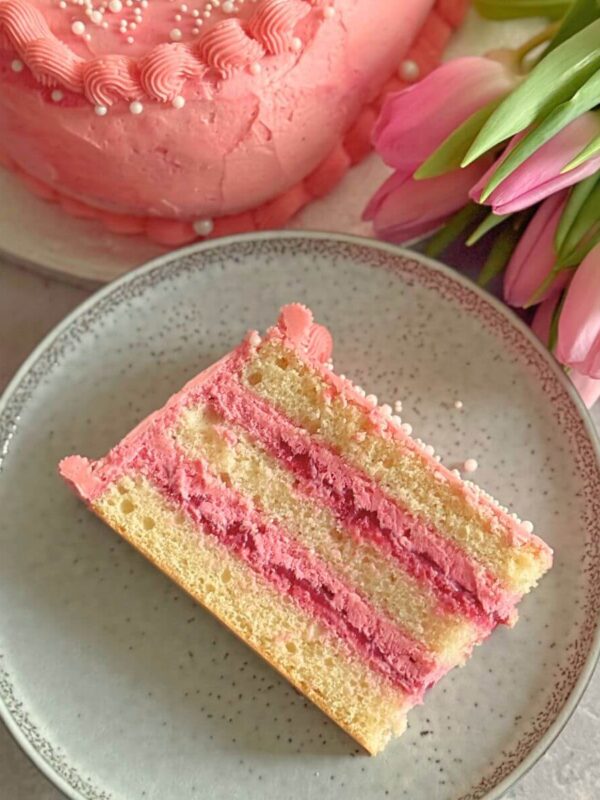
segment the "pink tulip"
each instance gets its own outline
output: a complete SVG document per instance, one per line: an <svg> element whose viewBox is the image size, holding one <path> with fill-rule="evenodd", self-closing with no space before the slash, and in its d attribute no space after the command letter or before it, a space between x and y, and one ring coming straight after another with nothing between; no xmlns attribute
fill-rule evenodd
<svg viewBox="0 0 600 800"><path fill-rule="evenodd" d="M516 75L498 61L479 57L467 57L453 60L439 67L419 82L405 90L387 96L373 130L372 139L375 148L387 164L405 174L411 174L431 155L450 133L475 112L489 102L506 94L516 85Z"/></svg>
<svg viewBox="0 0 600 800"><path fill-rule="evenodd" d="M488 159L476 162L464 169L460 169L425 181L418 181L400 171L394 173L379 189L369 203L363 215L364 220L373 220L375 234L380 238L399 243L428 233L436 229L467 202L469 189L489 164Z"/></svg>
<svg viewBox="0 0 600 800"><path fill-rule="evenodd" d="M561 174L561 170L593 139L600 134L600 115L594 112L589 112L579 117L567 126L541 147L498 186L485 201L486 205L491 205L495 214L514 213L530 206L561 190L581 181L600 169L600 156L592 157L576 168ZM473 188L469 196L479 203L482 192L498 165L494 164ZM499 164L524 136L522 132L515 136L500 160Z"/></svg>
<svg viewBox="0 0 600 800"><path fill-rule="evenodd" d="M597 244L588 254L577 269L568 290L559 320L556 356L564 364L574 368L585 376L600 380L600 244Z"/></svg>
<svg viewBox="0 0 600 800"><path fill-rule="evenodd" d="M544 344L548 344L551 323L556 305L560 296L560 292L556 292L538 306L532 324L532 329ZM580 395L585 405L589 408L593 406L600 396L600 381L582 374L575 369L571 368L568 373L569 377Z"/></svg>
<svg viewBox="0 0 600 800"><path fill-rule="evenodd" d="M508 265L504 279L504 297L507 303L516 307L526 306L554 267L557 257L554 246L554 236L566 202L568 191L564 190L546 199L534 216L521 237ZM562 271L538 299L543 300L565 285L571 276L570 271Z"/></svg>

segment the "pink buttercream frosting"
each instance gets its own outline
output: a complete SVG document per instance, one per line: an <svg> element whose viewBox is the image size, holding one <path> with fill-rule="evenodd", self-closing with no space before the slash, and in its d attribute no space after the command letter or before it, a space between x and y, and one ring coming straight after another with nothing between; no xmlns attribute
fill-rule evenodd
<svg viewBox="0 0 600 800"><path fill-rule="evenodd" d="M297 24L310 10L309 5L303 0L265 0L250 19L248 29L255 38L262 43L266 51L271 54L279 54L284 52L292 46L293 34Z"/></svg>
<svg viewBox="0 0 600 800"><path fill-rule="evenodd" d="M296 187L332 153L365 105L393 72L433 6L435 0L409 0L400 14L388 0L334 0L334 15L324 13L330 5L314 5L304 0L246 3L232 16L215 9L194 37L189 19L173 22L173 6L165 0L153 0L144 12L144 20L129 37L118 31L109 12L103 15L110 29L91 24L81 11L85 32L82 36L72 31L78 12L38 0L0 0L0 35L6 46L0 50L0 147L17 169L67 199L88 204L99 213L129 215L121 227L140 230L140 218L158 218L155 225L141 224L142 231L169 244L194 239L194 220L237 216L264 205ZM260 219L249 220L252 228L277 225L309 199L310 191L292 193L283 204L265 208ZM58 94L42 91L46 85L62 90ZM15 59L24 63L23 69L11 69Z"/></svg>

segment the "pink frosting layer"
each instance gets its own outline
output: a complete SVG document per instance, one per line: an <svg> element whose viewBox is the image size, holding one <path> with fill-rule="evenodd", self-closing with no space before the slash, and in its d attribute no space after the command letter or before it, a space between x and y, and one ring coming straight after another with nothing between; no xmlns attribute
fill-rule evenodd
<svg viewBox="0 0 600 800"><path fill-rule="evenodd" d="M143 474L168 499L195 521L201 531L216 538L283 594L290 596L306 611L324 623L341 638L374 669L411 696L418 703L426 689L438 680L448 669L448 665L439 665L427 650L369 604L357 591L340 580L325 563L311 553L281 527L265 519L248 500L220 482L200 460L190 460L178 452L160 417L154 417L105 460L92 464L76 457L65 460L61 465L61 473L87 501L99 494L121 474Z"/></svg>
<svg viewBox="0 0 600 800"><path fill-rule="evenodd" d="M309 10L289 31L288 9L264 2L247 8L259 17L249 20L221 19L195 40L186 33L179 42L169 43L165 26L152 27L149 19L135 34L134 44L108 48L99 29L88 43L70 32L71 21L59 9L36 0L0 0L0 32L9 46L0 55L0 146L17 168L53 190L105 213L158 218L156 237L169 243L194 239L194 220L235 216L268 203L301 183L337 146L358 115L397 66L432 7L434 0L409 0L400 12L387 0L339 0L332 17L325 15L323 6L297 1L289 4L297 19L300 6ZM308 188L302 198L290 197L291 211L265 209L273 227L284 212L289 216L312 195ZM162 231L169 221L185 224L185 230ZM18 72L10 68L15 56L28 66ZM89 103L110 109L104 116L96 116ZM142 103L142 113L130 113L130 102ZM177 97L179 108L163 107ZM250 227L268 227L258 218ZM58 86L59 95L48 90Z"/></svg>

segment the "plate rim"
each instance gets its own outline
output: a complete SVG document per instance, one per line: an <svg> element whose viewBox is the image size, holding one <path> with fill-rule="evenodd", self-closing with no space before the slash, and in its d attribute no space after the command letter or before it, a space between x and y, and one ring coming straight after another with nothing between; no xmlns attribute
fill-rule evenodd
<svg viewBox="0 0 600 800"><path fill-rule="evenodd" d="M41 356L76 319L123 285L155 270L162 270L172 262L206 251L225 248L233 244L296 239L355 245L415 261L434 272L440 273L485 301L504 317L540 354L573 403L582 422L599 466L600 462L600 436L588 411L572 383L556 360L524 322L504 303L455 269L423 254L386 242L352 234L305 230L274 230L231 235L190 245L161 255L131 270L103 286L79 304L48 332L23 362L0 396L0 416L4 413L12 396ZM589 652L579 675L562 707L546 731L517 766L504 778L483 796L482 800L498 800L536 765L554 743L571 718L586 690L600 661L600 618L596 625ZM89 800L65 780L27 737L10 712L4 697L0 695L0 718L17 744L44 776L70 800Z"/></svg>

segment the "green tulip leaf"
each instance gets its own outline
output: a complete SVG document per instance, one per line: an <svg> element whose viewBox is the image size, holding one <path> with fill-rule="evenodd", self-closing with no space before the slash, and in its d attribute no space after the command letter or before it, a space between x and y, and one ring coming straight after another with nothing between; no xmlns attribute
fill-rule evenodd
<svg viewBox="0 0 600 800"><path fill-rule="evenodd" d="M568 0L475 0L475 7L480 14L488 18L498 20L524 17L545 16L554 19L561 18L568 10L571 4Z"/></svg>
<svg viewBox="0 0 600 800"><path fill-rule="evenodd" d="M441 229L433 235L427 244L425 250L426 255L433 257L437 257L456 239L468 228L470 224L480 217L483 209L475 203L470 202L451 217Z"/></svg>
<svg viewBox="0 0 600 800"><path fill-rule="evenodd" d="M568 39L595 20L600 16L600 0L575 0L566 14L557 32L552 39L547 48L544 54L544 56Z"/></svg>
<svg viewBox="0 0 600 800"><path fill-rule="evenodd" d="M595 231L600 229L600 180L596 180L592 190L587 194L569 227L558 251L559 261L564 262L571 262L574 256L572 254L577 251L581 243L593 236Z"/></svg>
<svg viewBox="0 0 600 800"><path fill-rule="evenodd" d="M467 246L471 246L475 244L489 232L502 223L511 216L510 214L498 215L490 212L469 237L466 242Z"/></svg>
<svg viewBox="0 0 600 800"><path fill-rule="evenodd" d="M561 170L561 173L566 173L576 168L600 152L600 133L598 136L594 137L590 143L570 162Z"/></svg>
<svg viewBox="0 0 600 800"><path fill-rule="evenodd" d="M492 246L489 254L477 279L478 285L485 287L493 278L502 273L509 261L517 245L522 232L522 220L515 219L515 224L508 225L497 235Z"/></svg>
<svg viewBox="0 0 600 800"><path fill-rule="evenodd" d="M547 117L534 127L524 136L499 165L492 175L481 194L480 202L484 202L496 188L541 147L577 118L598 104L600 97L600 68L583 85L569 100L559 105L550 112Z"/></svg>
<svg viewBox="0 0 600 800"><path fill-rule="evenodd" d="M445 140L423 163L414 174L415 179L420 180L439 176L460 167L465 156L483 125L499 105L503 98L498 98L477 111L450 134Z"/></svg>
<svg viewBox="0 0 600 800"><path fill-rule="evenodd" d="M557 344L559 323L560 316L566 297L566 292L562 291L561 297L554 310L550 326L549 333L548 348L550 352L553 352Z"/></svg>
<svg viewBox="0 0 600 800"><path fill-rule="evenodd" d="M564 252L565 241L580 211L593 191L595 186L600 180L600 175L592 175L574 186L571 190L556 231L554 241L554 247L557 254Z"/></svg>
<svg viewBox="0 0 600 800"><path fill-rule="evenodd" d="M542 58L527 77L499 106L484 125L462 163L466 166L494 147L548 115L556 106L570 99L600 67L600 18L561 44L546 57Z"/></svg>

